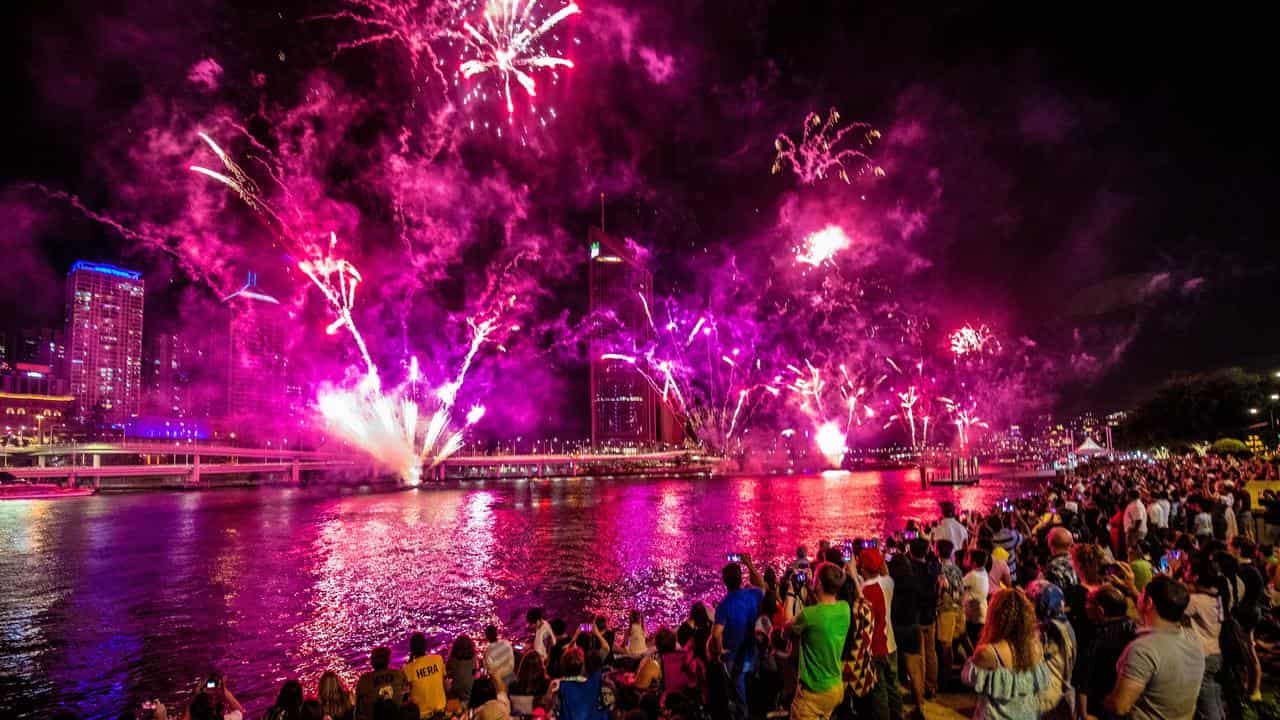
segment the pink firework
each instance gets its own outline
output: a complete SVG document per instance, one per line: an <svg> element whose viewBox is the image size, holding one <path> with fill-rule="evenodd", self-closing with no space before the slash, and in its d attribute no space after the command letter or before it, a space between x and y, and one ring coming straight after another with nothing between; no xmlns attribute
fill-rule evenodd
<svg viewBox="0 0 1280 720"><path fill-rule="evenodd" d="M541 19L538 13L538 0L490 0L484 12L482 21L474 25L469 21L463 21L463 36L474 56L462 62L459 71L464 78L469 79L480 74L493 73L500 80L508 114L514 114L511 84L513 77L531 99L536 96L536 82L530 71L574 67L572 60L560 56L546 47L544 40L552 30L569 17L581 13L581 8L574 2L570 2L551 15Z"/></svg>
<svg viewBox="0 0 1280 720"><path fill-rule="evenodd" d="M825 262L832 261L836 254L850 247L853 242L842 228L836 225L829 225L805 237L802 246L797 249L796 258L798 262L816 267Z"/></svg>
<svg viewBox="0 0 1280 720"><path fill-rule="evenodd" d="M883 168L874 165L870 157L864 149L880 137L880 132L866 123L853 123L839 128L840 116L836 108L831 108L825 121L814 111L806 116L799 145L786 134L779 134L775 140L776 155L772 170L775 175L789 166L805 185L824 179L832 173L846 182L850 183L850 173L861 174L868 171L877 176L884 176ZM861 143L856 147L839 147L851 130L861 134Z"/></svg>

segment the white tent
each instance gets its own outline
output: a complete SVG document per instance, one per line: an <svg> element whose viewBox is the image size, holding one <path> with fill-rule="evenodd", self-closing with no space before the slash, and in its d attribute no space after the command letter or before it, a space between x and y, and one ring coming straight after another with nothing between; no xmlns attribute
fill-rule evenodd
<svg viewBox="0 0 1280 720"><path fill-rule="evenodd" d="M1090 457L1104 454L1108 451L1099 445L1091 437L1086 437L1086 439L1075 451L1075 455Z"/></svg>

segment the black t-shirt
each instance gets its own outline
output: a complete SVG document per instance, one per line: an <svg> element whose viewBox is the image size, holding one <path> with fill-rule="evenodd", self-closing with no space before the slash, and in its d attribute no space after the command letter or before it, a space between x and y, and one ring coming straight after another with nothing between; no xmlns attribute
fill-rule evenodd
<svg viewBox="0 0 1280 720"><path fill-rule="evenodd" d="M889 564L890 575L894 582L894 586L890 617L894 626L907 626L919 624L920 593L921 594L919 579L910 560L899 554Z"/></svg>

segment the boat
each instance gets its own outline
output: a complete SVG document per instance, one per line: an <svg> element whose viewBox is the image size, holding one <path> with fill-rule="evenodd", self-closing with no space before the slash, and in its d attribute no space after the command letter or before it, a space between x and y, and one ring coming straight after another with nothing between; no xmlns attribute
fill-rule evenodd
<svg viewBox="0 0 1280 720"><path fill-rule="evenodd" d="M0 478L8 481L0 482L0 501L7 500L58 499L64 498L89 496L95 494L95 489L90 487L65 487L51 483L30 483L8 480L8 478ZM0 473L1 476L9 473Z"/></svg>

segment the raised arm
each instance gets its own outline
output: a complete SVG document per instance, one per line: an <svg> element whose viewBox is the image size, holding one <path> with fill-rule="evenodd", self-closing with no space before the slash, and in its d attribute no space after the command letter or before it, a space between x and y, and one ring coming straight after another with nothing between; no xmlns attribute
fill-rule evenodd
<svg viewBox="0 0 1280 720"><path fill-rule="evenodd" d="M763 578L754 565L750 556L744 553L742 556L742 560L748 571L750 584L755 587L762 589L766 589L766 584Z"/></svg>

